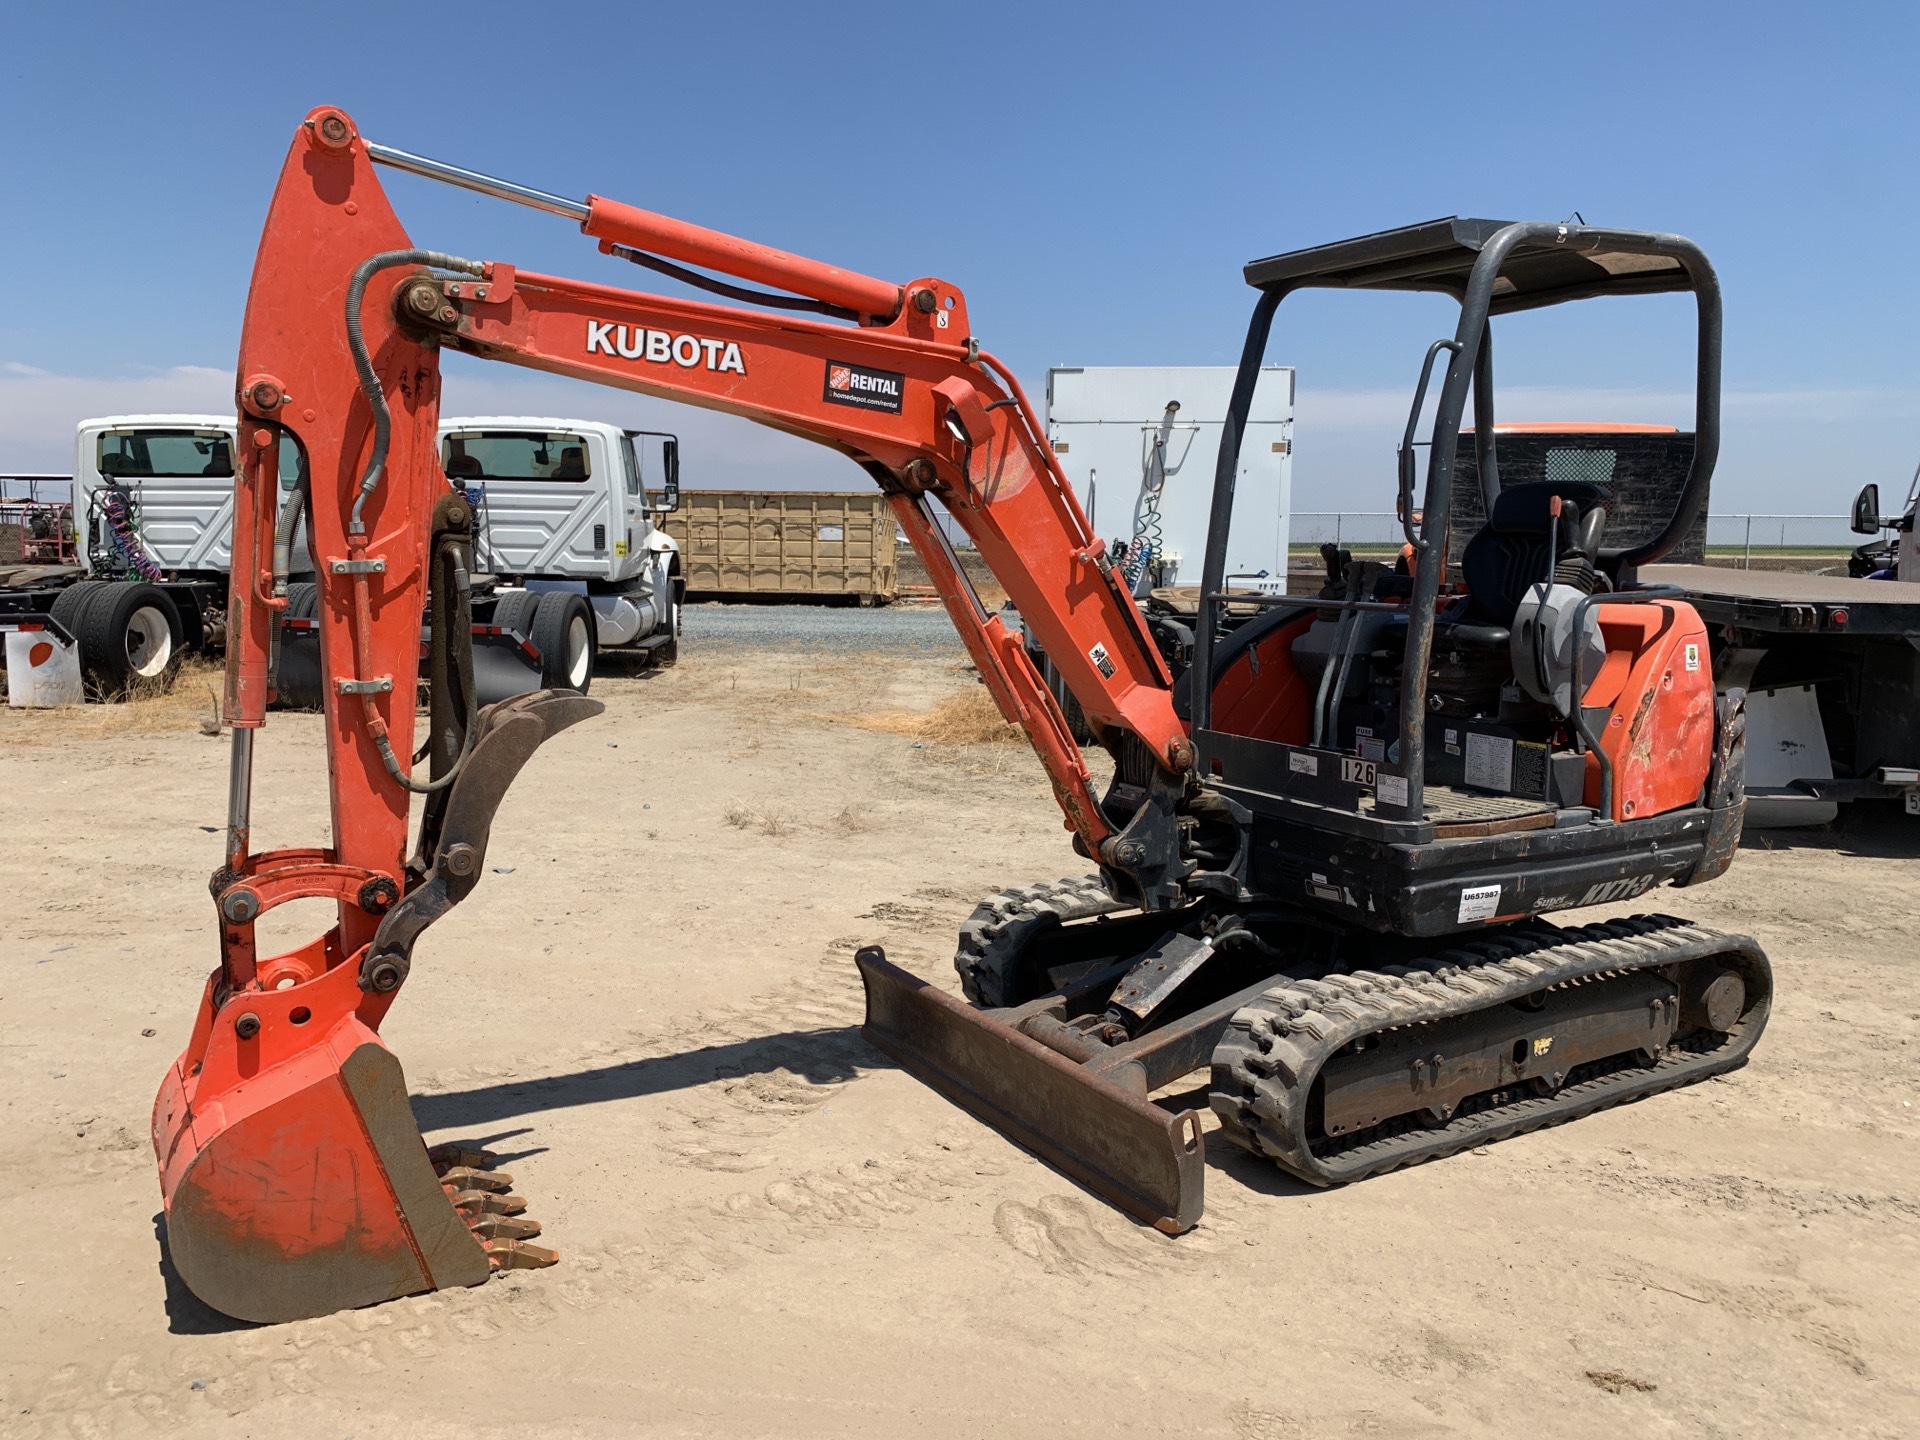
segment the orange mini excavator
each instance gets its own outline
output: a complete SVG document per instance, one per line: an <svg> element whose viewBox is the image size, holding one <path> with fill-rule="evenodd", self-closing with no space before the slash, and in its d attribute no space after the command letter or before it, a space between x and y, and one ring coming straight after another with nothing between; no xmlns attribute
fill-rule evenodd
<svg viewBox="0 0 1920 1440"><path fill-rule="evenodd" d="M268 215L247 306L237 377L244 465L236 488L226 710L234 729L225 863L211 881L222 946L189 1042L163 1081L152 1119L173 1265L202 1300L244 1320L296 1319L553 1261L485 1153L428 1152L412 1117L400 1067L377 1036L426 928L479 883L495 809L542 740L600 708L567 691L476 704L468 619L473 512L438 464L439 353L446 348L738 414L845 452L883 488L997 704L1028 733L1095 878L995 897L962 937L963 1003L863 950L870 1040L946 1094L1143 1221L1177 1233L1200 1215L1203 1140L1198 1114L1149 1095L1208 1065L1225 1135L1317 1183L1354 1179L1738 1066L1765 1025L1771 976L1753 942L1657 915L1559 930L1538 914L1712 878L1730 862L1742 808L1739 697L1716 703L1701 622L1682 600L1634 580L1703 514L1717 431L1720 302L1705 256L1679 237L1561 226L1450 220L1256 263L1247 275L1260 292L1221 457L1197 624L1148 622L1087 523L1014 376L975 340L964 296L944 280L886 283L594 196L580 203L370 143L339 109L319 108L297 130ZM1447 356L1421 507L1415 507L1412 419L1399 473L1408 562L1394 570L1334 552L1318 599L1227 606L1223 572L1238 441L1276 305L1305 285L1440 290L1461 299L1459 331L1427 353ZM1692 464L1665 517L1643 535L1610 533L1613 498L1598 452L1529 477L1500 472L1492 411L1489 315L1589 295L1690 289L1700 309L1700 383ZM305 515L319 584L334 846L255 853L248 839L253 742L271 695L291 536ZM380 164L532 206L574 221L601 249L734 302L672 299L414 247L376 179ZM1114 763L1103 794L1022 641L982 607L931 516L935 496L978 546ZM304 896L335 901L337 924L289 954L258 956L254 925L271 907ZM1484 524L1451 559L1452 488L1467 391L1474 393ZM281 497L280 447L297 446L302 483Z"/></svg>

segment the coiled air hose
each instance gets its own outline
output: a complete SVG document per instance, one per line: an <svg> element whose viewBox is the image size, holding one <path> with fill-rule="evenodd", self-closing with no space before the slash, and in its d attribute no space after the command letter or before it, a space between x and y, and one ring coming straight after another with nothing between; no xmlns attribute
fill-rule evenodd
<svg viewBox="0 0 1920 1440"><path fill-rule="evenodd" d="M164 577L162 570L147 552L133 524L126 494L116 487L109 486L97 492L101 509L107 521L111 547L136 574L146 581L159 583Z"/></svg>

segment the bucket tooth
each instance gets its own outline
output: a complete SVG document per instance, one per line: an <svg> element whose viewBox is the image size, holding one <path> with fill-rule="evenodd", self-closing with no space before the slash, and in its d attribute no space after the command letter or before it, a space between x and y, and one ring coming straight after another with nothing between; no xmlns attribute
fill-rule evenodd
<svg viewBox="0 0 1920 1440"><path fill-rule="evenodd" d="M488 1150L455 1142L448 1142L429 1147L427 1152L429 1160L440 1172L456 1167L484 1170L490 1170L499 1163L499 1156Z"/></svg>
<svg viewBox="0 0 1920 1440"><path fill-rule="evenodd" d="M451 1166L438 1172L442 1186L455 1192L470 1191L483 1191L504 1193L512 1190L513 1178L509 1173L480 1169L468 1166Z"/></svg>
<svg viewBox="0 0 1920 1440"><path fill-rule="evenodd" d="M482 1242L491 1265L495 1271L545 1268L558 1263L559 1253L555 1250L510 1239L495 1239Z"/></svg>
<svg viewBox="0 0 1920 1440"><path fill-rule="evenodd" d="M454 1207L464 1215L489 1214L511 1216L521 1214L528 1206L524 1197L512 1194L499 1194L487 1191L467 1190L448 1193Z"/></svg>
<svg viewBox="0 0 1920 1440"><path fill-rule="evenodd" d="M482 1214L468 1218L468 1227L474 1235L483 1240L526 1240L538 1236L543 1231L540 1222L523 1216L516 1217Z"/></svg>

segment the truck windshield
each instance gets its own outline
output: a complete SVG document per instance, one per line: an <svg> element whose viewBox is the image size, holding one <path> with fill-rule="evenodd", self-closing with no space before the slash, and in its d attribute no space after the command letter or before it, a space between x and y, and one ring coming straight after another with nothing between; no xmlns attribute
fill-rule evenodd
<svg viewBox="0 0 1920 1440"><path fill-rule="evenodd" d="M516 480L583 482L591 476L587 439L579 434L483 431L450 433L442 442L442 464L448 478L455 481Z"/></svg>
<svg viewBox="0 0 1920 1440"><path fill-rule="evenodd" d="M98 471L102 476L137 478L183 477L233 477L231 438L220 431L134 429L105 432L100 436L98 448Z"/></svg>

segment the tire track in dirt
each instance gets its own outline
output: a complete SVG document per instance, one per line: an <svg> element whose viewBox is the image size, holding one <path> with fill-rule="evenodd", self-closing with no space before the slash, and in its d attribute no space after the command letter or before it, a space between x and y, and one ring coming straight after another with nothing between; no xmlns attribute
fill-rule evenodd
<svg viewBox="0 0 1920 1440"><path fill-rule="evenodd" d="M933 1206L986 1195L1019 1163L989 1131L957 1114L929 1139L900 1153L787 1174L714 1203L691 1203L665 1210L648 1224L648 1238L590 1249L562 1244L564 1259L555 1270L498 1276L481 1287L409 1297L364 1310L220 1336L176 1336L151 1351L123 1354L104 1364L73 1363L23 1394L0 1424L0 1436L171 1434L284 1397L331 1393L359 1378L487 1345L503 1334L537 1330L564 1314L633 1303L655 1286L707 1283L748 1269L766 1257L855 1231L907 1226L914 1214ZM698 1034L708 1047L745 1044L686 1100L668 1105L661 1148L674 1162L719 1172L763 1170L772 1162L765 1149L788 1125L825 1105L864 1070L885 1065L857 1036L864 996L850 957L856 941L835 939L800 975L744 1003L702 1010L669 1029L636 1030L541 1056L541 1070L562 1074L575 1067L697 1060L676 1047L677 1036ZM1082 1194L1048 1194L1030 1203L1002 1199L992 1221L1014 1264L1067 1278L1128 1277L1210 1263L1236 1205L1231 1200L1194 1232L1176 1240L1135 1223ZM429 1097L478 1080L519 1079L534 1067L510 1062L438 1069L414 1087Z"/></svg>
<svg viewBox="0 0 1920 1440"><path fill-rule="evenodd" d="M558 1316L633 1298L658 1283L697 1283L745 1268L769 1250L782 1251L812 1231L870 1224L872 1216L906 1213L982 1179L958 1164L939 1169L923 1162L954 1150L950 1141L885 1163L883 1184L870 1175L842 1178L830 1169L771 1183L757 1199L669 1210L648 1228L664 1240L588 1249L562 1244L564 1259L553 1271L499 1275L480 1287L408 1297L364 1310L215 1336L170 1334L150 1349L65 1365L44 1379L12 1386L0 1422L0 1437L112 1436L179 1433L278 1399L328 1393L346 1382L547 1325ZM447 1096L476 1081L539 1084L585 1068L679 1062L695 1064L704 1050L735 1046L732 1058L714 1066L712 1078L687 1082L699 1098L670 1103L661 1148L676 1163L712 1170L757 1170L770 1163L759 1147L830 1100L866 1069L892 1068L857 1035L865 1001L851 953L871 938L833 940L800 974L742 1003L703 1009L668 1027L647 1027L522 1059L440 1068L413 1082L416 1097ZM700 1036L701 1051L684 1051L687 1035ZM519 1183L537 1195L537 1179L524 1173ZM94 1167L125 1159L92 1156Z"/></svg>
<svg viewBox="0 0 1920 1440"><path fill-rule="evenodd" d="M561 1081L583 1070L677 1062L695 1068L706 1051L729 1049L734 1053L715 1061L711 1080L688 1079L681 1088L698 1093L667 1104L660 1146L674 1163L725 1173L745 1173L770 1163L762 1146L788 1124L830 1103L836 1092L868 1070L894 1067L858 1037L865 996L852 956L863 945L904 940L896 949L910 953L924 948L929 934L957 935L961 892L936 885L912 893L915 904L881 900L859 918L877 920L882 934L835 938L799 974L743 1002L699 1009L667 1026L650 1026L532 1057L440 1068L413 1082L416 1093L433 1098L473 1085L510 1080L533 1087ZM684 1049L690 1036L699 1036L699 1050Z"/></svg>
<svg viewBox="0 0 1920 1440"><path fill-rule="evenodd" d="M653 1284L652 1246L625 1244L568 1254L558 1271L502 1274L473 1289L440 1291L330 1316L209 1336L171 1335L154 1347L101 1362L69 1362L36 1386L15 1390L0 1421L0 1437L113 1437L192 1432L222 1417L240 1416L270 1400L351 1392L352 1381L454 1354L464 1356L502 1336L536 1332L566 1314L596 1311L616 1297L635 1298Z"/></svg>

